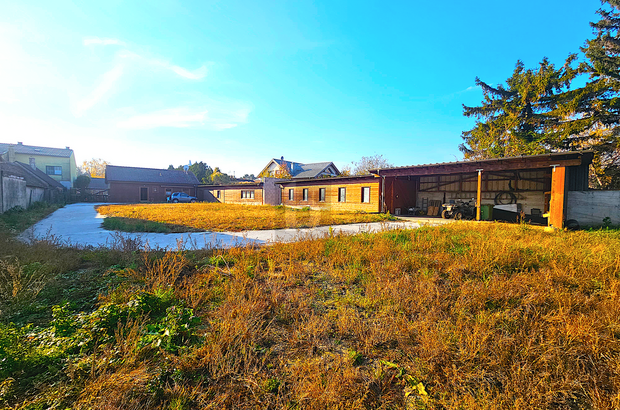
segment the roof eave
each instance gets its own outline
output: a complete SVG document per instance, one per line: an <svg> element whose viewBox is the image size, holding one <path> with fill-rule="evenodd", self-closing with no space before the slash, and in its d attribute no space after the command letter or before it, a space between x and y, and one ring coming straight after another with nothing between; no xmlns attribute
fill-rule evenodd
<svg viewBox="0 0 620 410"><path fill-rule="evenodd" d="M438 167L455 167L476 165L483 168L485 164L500 162L514 162L520 160L529 160L547 158L551 159L557 157L578 155L583 159L582 164L590 164L592 161L594 152L591 150L586 150L582 151L570 151L532 155L525 155L512 157L494 158L479 160L450 162L407 166L373 169L369 170L370 173L379 176L396 172L411 171Z"/></svg>

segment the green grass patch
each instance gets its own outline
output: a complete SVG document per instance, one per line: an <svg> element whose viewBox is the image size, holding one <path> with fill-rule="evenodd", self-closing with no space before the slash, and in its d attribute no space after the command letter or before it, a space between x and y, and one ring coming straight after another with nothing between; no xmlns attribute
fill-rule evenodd
<svg viewBox="0 0 620 410"><path fill-rule="evenodd" d="M199 232L200 230L195 228L184 226L151 221L139 219L116 217L108 217L103 220L103 225L104 229L121 231L126 232L141 232L164 233L174 233Z"/></svg>
<svg viewBox="0 0 620 410"><path fill-rule="evenodd" d="M49 204L45 202L35 202L30 208L26 209L18 207L11 209L0 215L0 231L3 231L13 235L20 233L63 206L64 205L53 204Z"/></svg>

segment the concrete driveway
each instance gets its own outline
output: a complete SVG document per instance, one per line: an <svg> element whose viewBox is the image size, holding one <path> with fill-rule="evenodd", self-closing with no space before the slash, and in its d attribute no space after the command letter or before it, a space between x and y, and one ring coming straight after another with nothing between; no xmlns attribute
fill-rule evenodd
<svg viewBox="0 0 620 410"><path fill-rule="evenodd" d="M114 247L121 239L131 239L140 241L152 249L196 249L244 246L250 244L262 245L280 242L290 242L303 239L324 237L330 233L330 226L311 228L270 230L235 232L204 232L163 234L159 233L129 233L105 230L102 226L103 217L94 208L102 204L80 203L65 206L39 222L21 234L20 239L27 242L52 237L65 245ZM416 229L423 225L437 225L450 222L446 220L431 218L419 218L417 219L370 223L362 223L331 226L332 234L353 234L394 229Z"/></svg>

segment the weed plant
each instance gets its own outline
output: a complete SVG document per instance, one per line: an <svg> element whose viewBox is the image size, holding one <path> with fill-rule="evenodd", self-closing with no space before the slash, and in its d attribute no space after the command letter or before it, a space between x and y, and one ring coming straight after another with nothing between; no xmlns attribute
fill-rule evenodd
<svg viewBox="0 0 620 410"><path fill-rule="evenodd" d="M47 216L59 208L62 205L54 204L49 204L46 202L35 202L27 210L18 206L7 211L0 215L0 231L15 234L22 232L29 227L41 219Z"/></svg>
<svg viewBox="0 0 620 410"><path fill-rule="evenodd" d="M213 203L195 203L191 204L153 204L107 205L97 207L98 212L109 217L104 222L104 228L132 232L138 231L155 232L162 232L158 229L168 230L168 232L189 232L198 230L213 231L233 231L298 228L343 224L377 222L394 219L391 215L329 210L314 211L307 207L300 209L289 208L282 206L260 206ZM156 224L149 225L148 220Z"/></svg>
<svg viewBox="0 0 620 410"><path fill-rule="evenodd" d="M447 226L323 238L260 248L171 252L140 250L139 244L119 243L112 250L59 248L43 242L27 246L4 236L0 252L2 274L27 284L31 277L36 283L29 292L23 285L2 294L0 324L0 404L9 408L141 409L158 408L407 409L620 408L620 237L586 231L549 233L524 225L454 223Z"/></svg>

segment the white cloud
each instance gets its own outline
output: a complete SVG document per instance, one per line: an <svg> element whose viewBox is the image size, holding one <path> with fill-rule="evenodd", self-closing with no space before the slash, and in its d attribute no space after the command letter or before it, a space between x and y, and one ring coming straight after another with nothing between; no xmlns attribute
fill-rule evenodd
<svg viewBox="0 0 620 410"><path fill-rule="evenodd" d="M89 95L77 103L75 107L74 113L76 117L80 117L88 110L98 103L106 94L108 94L118 80L121 76L124 68L122 64L118 64L102 75L98 84Z"/></svg>
<svg viewBox="0 0 620 410"><path fill-rule="evenodd" d="M126 46L125 42L122 41L117 39L109 38L89 37L87 37L83 39L83 44L84 46L95 45L113 45Z"/></svg>
<svg viewBox="0 0 620 410"><path fill-rule="evenodd" d="M213 124L213 127L217 130L221 130L233 128L237 126L239 124L225 123L221 123L219 124Z"/></svg>
<svg viewBox="0 0 620 410"><path fill-rule="evenodd" d="M192 72L184 68L179 66L166 64L165 66L180 76L184 77L184 78L196 80L204 78L207 74L207 69L204 65L197 69Z"/></svg>
<svg viewBox="0 0 620 410"><path fill-rule="evenodd" d="M132 117L117 124L118 128L135 129L149 129L161 127L165 127L186 128L192 126L201 125L207 113L207 110L197 111L193 111L187 108L174 108L161 110L147 114L139 115Z"/></svg>
<svg viewBox="0 0 620 410"><path fill-rule="evenodd" d="M186 79L197 80L203 79L207 75L208 71L206 65L203 65L197 69L192 71L180 66L172 64L165 60L154 58L148 58L131 50L124 49L116 55L121 58L132 60L136 62L141 62L153 67L158 67L169 70Z"/></svg>
<svg viewBox="0 0 620 410"><path fill-rule="evenodd" d="M203 65L197 69L192 71L186 68L176 65L174 65L167 61L162 59L145 57L143 54L130 50L128 48L124 48L118 52L116 57L132 60L135 62L142 62L154 67L160 67L171 71L184 78L194 80L200 80L207 76L207 69L206 65ZM86 46L93 44L102 45L115 45L126 46L126 44L119 40L106 38L91 37L83 39L83 44Z"/></svg>
<svg viewBox="0 0 620 410"><path fill-rule="evenodd" d="M223 108L221 103L214 103L214 109L203 107L195 108L183 107L160 110L145 114L136 115L117 123L117 127L127 129L150 129L162 127L184 128L195 127L203 127L219 131L232 128L246 122L251 108L240 106L228 108Z"/></svg>

